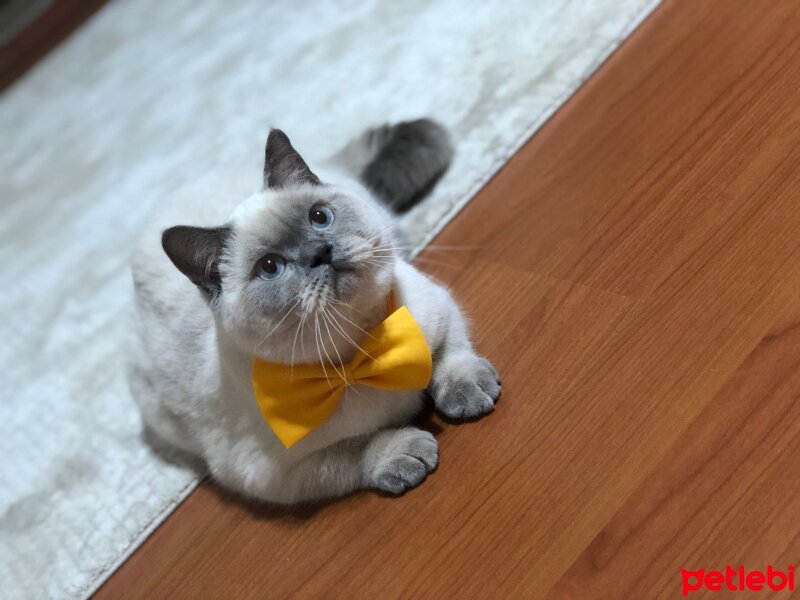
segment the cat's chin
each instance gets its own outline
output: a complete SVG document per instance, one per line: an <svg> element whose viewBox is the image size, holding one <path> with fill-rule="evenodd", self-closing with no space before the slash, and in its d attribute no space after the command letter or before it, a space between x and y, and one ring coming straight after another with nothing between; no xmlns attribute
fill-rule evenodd
<svg viewBox="0 0 800 600"><path fill-rule="evenodd" d="M327 276L325 283L325 291L324 296L333 300L341 302L348 303L356 296L362 280L357 271L353 269L341 269L330 272Z"/></svg>

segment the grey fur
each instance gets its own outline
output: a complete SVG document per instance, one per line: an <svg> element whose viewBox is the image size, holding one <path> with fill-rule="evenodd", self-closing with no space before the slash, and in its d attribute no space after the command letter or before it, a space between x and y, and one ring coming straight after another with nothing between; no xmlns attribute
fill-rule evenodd
<svg viewBox="0 0 800 600"><path fill-rule="evenodd" d="M368 188L396 212L406 211L428 194L438 180L448 167L452 159L453 149L447 132L443 126L429 119L421 119L392 125L385 125L367 132L366 145L376 150L374 157L366 166L361 175L362 180Z"/></svg>
<svg viewBox="0 0 800 600"><path fill-rule="evenodd" d="M196 285L209 299L218 295L221 290L221 277L219 269L219 262L227 241L232 233L229 227L206 228L186 226L173 226L164 231L162 235L162 247L174 265Z"/></svg>
<svg viewBox="0 0 800 600"><path fill-rule="evenodd" d="M274 188L282 188L288 185L306 183L319 185L321 180L313 173L300 155L291 144L287 135L281 129L272 129L269 133L265 149L264 182L265 187Z"/></svg>
<svg viewBox="0 0 800 600"><path fill-rule="evenodd" d="M429 390L434 399L436 408L449 418L456 420L464 420L473 419L493 411L495 402L499 397L501 389L498 374L494 367L484 358L473 355L467 356L451 357L442 362L431 383Z"/></svg>
<svg viewBox="0 0 800 600"><path fill-rule="evenodd" d="M419 485L438 464L438 444L431 433L413 428L404 428L386 435L379 435L372 447L379 449L379 454L373 450L366 455L366 461L370 466L367 475L367 484L383 491L395 494L403 493L408 489Z"/></svg>

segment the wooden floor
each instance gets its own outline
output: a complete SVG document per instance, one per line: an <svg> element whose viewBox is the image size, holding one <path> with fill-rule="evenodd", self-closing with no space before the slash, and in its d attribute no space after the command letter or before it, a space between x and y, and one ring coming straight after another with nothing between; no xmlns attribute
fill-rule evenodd
<svg viewBox="0 0 800 600"><path fill-rule="evenodd" d="M433 419L441 446L441 466L422 486L397 500L367 492L317 509L283 510L246 506L203 484L102 588L99 598L137 597L538 598L675 598L681 591L680 569L783 566L800 562L800 36L800 4L795 0L689 0L665 3L522 150L435 242L459 250L428 250L419 264L451 286L473 318L477 346L499 366L505 389L496 413L477 423L451 427Z"/></svg>

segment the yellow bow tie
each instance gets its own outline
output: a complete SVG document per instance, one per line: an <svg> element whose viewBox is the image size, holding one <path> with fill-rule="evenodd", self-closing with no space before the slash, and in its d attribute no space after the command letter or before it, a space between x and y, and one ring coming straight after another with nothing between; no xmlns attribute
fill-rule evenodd
<svg viewBox="0 0 800 600"><path fill-rule="evenodd" d="M427 388L432 372L432 359L430 349L418 324L406 306L393 310L393 299L390 295L390 315L364 338L358 351L350 362L334 369L331 365L289 365L270 363L254 357L252 371L252 385L255 397L264 418L285 447L290 447L306 436L331 415L336 408L347 385L360 384L395 391L420 390Z"/></svg>

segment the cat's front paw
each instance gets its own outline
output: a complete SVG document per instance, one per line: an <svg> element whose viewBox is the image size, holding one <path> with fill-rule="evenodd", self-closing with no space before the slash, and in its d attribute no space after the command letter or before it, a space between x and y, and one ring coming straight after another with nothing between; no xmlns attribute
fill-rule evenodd
<svg viewBox="0 0 800 600"><path fill-rule="evenodd" d="M394 494L399 494L420 484L438 464L438 444L433 435L428 432L414 428L405 428L378 435L387 436L376 455L369 474L370 486Z"/></svg>
<svg viewBox="0 0 800 600"><path fill-rule="evenodd" d="M501 391L499 376L494 367L484 358L474 355L469 355L450 360L439 368L430 391L437 409L450 419L459 420L475 419L494 410L495 401L499 398Z"/></svg>

